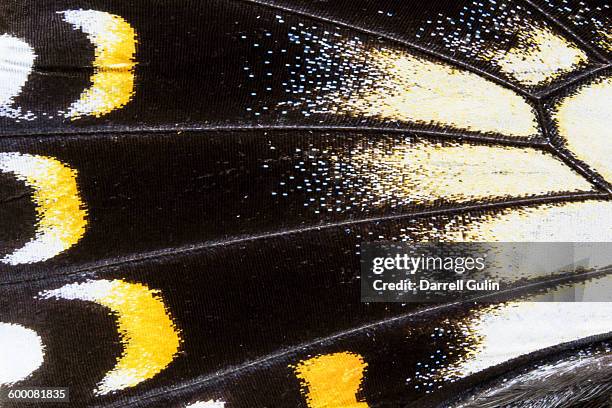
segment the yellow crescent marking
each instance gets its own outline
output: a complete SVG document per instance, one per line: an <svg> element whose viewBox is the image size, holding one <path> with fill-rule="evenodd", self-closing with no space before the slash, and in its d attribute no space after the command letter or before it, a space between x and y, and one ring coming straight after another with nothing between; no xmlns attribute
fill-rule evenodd
<svg viewBox="0 0 612 408"><path fill-rule="evenodd" d="M610 123L612 92L612 77L598 79L577 89L573 94L561 100L554 109L553 117L558 127L559 134L565 139L568 149L608 180L612 182L612 127Z"/></svg>
<svg viewBox="0 0 612 408"><path fill-rule="evenodd" d="M130 283L120 280L97 280L67 285L61 288L41 293L42 298L77 299L91 301L109 308L117 318L118 329L124 348L123 352L116 365L100 382L96 393L103 394L134 386L155 376L172 362L178 351L181 340L177 329L158 292L138 283Z"/></svg>
<svg viewBox="0 0 612 408"><path fill-rule="evenodd" d="M0 171L14 173L17 179L34 189L33 200L35 202L38 222L35 237L21 248L4 257L1 261L12 265L26 263L40 262L53 257L66 250L77 243L83 235L87 224L85 207L80 198L77 183L77 172L54 158L18 153L0 153Z"/></svg>
<svg viewBox="0 0 612 408"><path fill-rule="evenodd" d="M136 45L137 39L135 30L122 17L104 12L92 10L69 10L61 12L65 21L84 32L95 46L94 73L91 78L92 85L80 95L80 99L71 105L66 116L75 119L84 115L91 115L99 117L125 105L132 99L134 93L135 61Z"/></svg>
<svg viewBox="0 0 612 408"><path fill-rule="evenodd" d="M310 408L367 408L368 404L364 402L358 402L356 395L360 388L367 365L360 355L348 352L341 352L332 354L317 356L298 363L294 368L296 375L304 385L303 394Z"/></svg>
<svg viewBox="0 0 612 408"><path fill-rule="evenodd" d="M589 61L586 53L567 40L551 31L548 27L541 27L534 25L520 30L516 33L516 40L511 48L507 49L490 51L483 54L483 58L494 63L502 71L526 85L537 85L549 83L563 74L585 65Z"/></svg>

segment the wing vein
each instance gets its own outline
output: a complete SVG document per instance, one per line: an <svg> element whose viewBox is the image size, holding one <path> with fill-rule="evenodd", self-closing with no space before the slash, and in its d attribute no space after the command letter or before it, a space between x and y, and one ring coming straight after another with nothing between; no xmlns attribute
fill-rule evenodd
<svg viewBox="0 0 612 408"><path fill-rule="evenodd" d="M267 232L259 235L237 236L223 240L202 242L178 247L166 248L96 261L76 268L55 268L57 272L50 276L35 277L6 280L0 283L0 287L12 285L27 284L63 279L74 276L87 277L108 269L114 269L126 265L134 265L153 260L157 260L173 256L186 255L210 249L243 244L250 242L336 228L344 228L363 224L440 215L449 215L471 211L484 211L519 206L543 204L555 202L580 201L595 199L609 199L609 194L593 191L583 192L554 194L517 199L513 198L484 203L470 204L445 208L440 208L382 216L376 216L359 219L353 219L323 224L315 224L303 227Z"/></svg>

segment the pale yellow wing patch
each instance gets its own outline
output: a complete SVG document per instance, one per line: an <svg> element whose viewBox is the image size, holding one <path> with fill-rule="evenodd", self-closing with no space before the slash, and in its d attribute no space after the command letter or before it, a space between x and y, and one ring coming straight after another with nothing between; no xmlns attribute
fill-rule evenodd
<svg viewBox="0 0 612 408"><path fill-rule="evenodd" d="M439 63L416 57L405 52L386 50L369 49L363 50L361 58L368 60L374 72L379 72L369 87L360 89L348 98L344 98L340 95L333 95L329 98L336 101L331 103L339 111L354 115L378 117L383 119L427 125L444 126L476 132L502 134L523 137L538 135L538 128L532 107L520 96L511 91L474 74Z"/></svg>
<svg viewBox="0 0 612 408"><path fill-rule="evenodd" d="M498 71L513 82L530 87L547 85L564 75L582 69L589 64L588 54L569 38L553 28L545 19L536 16L531 7L516 3L490 1L468 0L455 9L448 11L428 20L415 36L419 38L428 37L448 50L453 57L462 56L467 63ZM575 23L583 27L589 23L582 15ZM569 11L572 6L567 1L563 0L563 12Z"/></svg>
<svg viewBox="0 0 612 408"><path fill-rule="evenodd" d="M470 344L468 353L456 362L438 372L438 376L447 379L462 378L521 356L556 345L609 332L612 328L612 304L608 302L531 302L526 300L521 302L512 302L478 311L464 322L466 326L462 331L469 334L470 338L465 344ZM593 286L610 284L608 277L608 283L595 281ZM558 289L547 295L553 297L555 291L562 293L563 289Z"/></svg>
<svg viewBox="0 0 612 408"><path fill-rule="evenodd" d="M423 143L412 146L400 145L392 152L375 149L360 152L352 151L350 158L353 168L361 169L359 176L368 182L366 187L375 198L374 205L386 198L406 198L411 202L420 204L429 203L441 198L457 202L485 198L549 193L556 191L570 191L591 190L591 185L561 162L550 155L531 148L518 148L498 146L466 145L444 146L431 143Z"/></svg>
<svg viewBox="0 0 612 408"><path fill-rule="evenodd" d="M399 238L404 240L427 241L436 240L450 242L612 242L612 224L604 221L612 218L612 202L591 200L580 202L570 202L511 208L483 214L469 213L452 216L443 216L436 220L417 220L411 225L406 226L407 233ZM438 228L432 229L432 225L438 225Z"/></svg>
<svg viewBox="0 0 612 408"><path fill-rule="evenodd" d="M612 181L612 129L610 117L612 116L612 78L604 77L595 80L579 88L570 95L558 102L553 111L553 118L557 125L559 134L564 138L567 148L610 182Z"/></svg>
<svg viewBox="0 0 612 408"><path fill-rule="evenodd" d="M306 33L290 35L290 40L304 47L305 62L314 67L306 79L312 79L313 85L305 84L297 90L288 85L287 92L297 92L294 99L282 102L279 106L298 107L307 116L318 113L337 114L359 117L370 117L398 122L520 137L530 137L538 134L539 130L534 109L524 98L513 91L471 72L444 63L431 60L404 50L379 47L367 44L358 39L346 39L341 36ZM338 75L338 80L318 83L317 75L324 76L329 72ZM305 79L296 77L294 81L300 82ZM295 66L302 66L301 58ZM299 96L303 93L310 96Z"/></svg>
<svg viewBox="0 0 612 408"><path fill-rule="evenodd" d="M305 204L316 212L343 212L353 210L365 210L375 207L396 207L410 205L427 205L440 200L451 202L465 202L473 200L540 195L556 192L592 191L590 183L549 153L533 148L481 145L462 143L437 143L424 140L413 142L409 139L396 139L386 138L354 144L346 148L332 147L325 149L327 153L306 152L298 170L309 175L303 183L295 177L281 181L278 187L282 196L296 193L308 195ZM315 182L318 189L312 188Z"/></svg>
<svg viewBox="0 0 612 408"><path fill-rule="evenodd" d="M508 49L490 49L481 56L496 65L501 71L525 85L541 85L548 84L562 75L573 71L587 64L588 60L586 53L568 40L554 33L549 27L534 24L518 32L516 42Z"/></svg>

